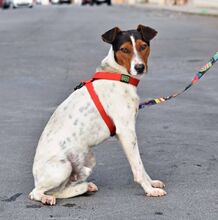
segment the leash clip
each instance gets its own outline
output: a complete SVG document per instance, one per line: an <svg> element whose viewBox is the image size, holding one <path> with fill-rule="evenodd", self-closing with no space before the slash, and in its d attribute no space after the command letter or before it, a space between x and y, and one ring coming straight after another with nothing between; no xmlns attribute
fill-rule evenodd
<svg viewBox="0 0 218 220"><path fill-rule="evenodd" d="M85 84L86 83L82 82L74 88L74 92L75 91L83 87Z"/></svg>

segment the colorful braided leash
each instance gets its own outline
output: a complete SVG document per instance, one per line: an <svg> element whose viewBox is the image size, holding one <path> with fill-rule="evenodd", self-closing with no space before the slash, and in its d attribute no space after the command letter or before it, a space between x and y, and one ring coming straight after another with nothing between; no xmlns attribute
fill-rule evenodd
<svg viewBox="0 0 218 220"><path fill-rule="evenodd" d="M145 101L141 103L140 102L139 109L145 108L144 107L153 105L160 104L171 99L176 97L180 95L190 88L192 86L197 83L200 79L215 63L218 59L218 52L216 52L216 54L211 58L207 64L205 64L195 76L190 84L183 90L181 92L175 93L172 95L165 97L158 98L149 100L150 101Z"/></svg>

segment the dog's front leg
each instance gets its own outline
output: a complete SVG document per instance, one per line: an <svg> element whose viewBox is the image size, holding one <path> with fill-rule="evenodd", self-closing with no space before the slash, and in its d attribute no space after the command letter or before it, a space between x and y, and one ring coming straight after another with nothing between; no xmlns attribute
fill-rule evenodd
<svg viewBox="0 0 218 220"><path fill-rule="evenodd" d="M132 172L134 177L134 181L140 184L144 190L147 196L161 196L166 195L166 192L162 189L164 185L161 181L157 180L152 180L146 172L143 165L139 152L135 130L136 129L129 129L125 127L126 128L120 129L122 130L118 129L122 132L117 133L117 136L121 143L123 147L125 153L130 164Z"/></svg>

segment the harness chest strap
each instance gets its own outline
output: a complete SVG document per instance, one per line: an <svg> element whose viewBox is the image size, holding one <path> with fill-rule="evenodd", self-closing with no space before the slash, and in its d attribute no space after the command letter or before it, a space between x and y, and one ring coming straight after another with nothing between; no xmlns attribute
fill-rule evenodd
<svg viewBox="0 0 218 220"><path fill-rule="evenodd" d="M104 109L103 105L102 105L100 100L94 89L92 82L95 80L101 80L99 79L105 80L109 80L118 81L130 84L136 86L138 85L139 81L139 80L134 78L127 75L116 73L101 72L97 72L93 77L93 78L87 81L82 81L82 85L85 85L95 105L103 119L110 131L111 136L114 136L116 133L116 129L115 125L113 121L108 115Z"/></svg>

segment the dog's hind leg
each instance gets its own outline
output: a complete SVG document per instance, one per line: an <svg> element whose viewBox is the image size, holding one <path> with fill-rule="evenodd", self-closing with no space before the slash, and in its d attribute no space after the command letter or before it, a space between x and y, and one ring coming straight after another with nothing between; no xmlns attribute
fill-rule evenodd
<svg viewBox="0 0 218 220"><path fill-rule="evenodd" d="M87 192L88 190L88 184L87 182L77 183L72 182L72 183L65 187L62 191L58 191L58 192L51 193L52 195L53 196L57 198L63 199L64 198L71 198L76 196L81 195Z"/></svg>
<svg viewBox="0 0 218 220"><path fill-rule="evenodd" d="M56 192L52 193L52 196L56 197L54 198L58 198L62 199L65 198L70 198L81 195L87 192L96 192L98 189L96 185L90 182L88 183L89 182L76 183L76 184L72 182L72 183L65 188L61 191Z"/></svg>
<svg viewBox="0 0 218 220"><path fill-rule="evenodd" d="M92 169L95 165L95 160L94 155L90 152L86 158L85 165L82 169L81 167L80 173L75 173L77 174L71 173L71 178L69 179L74 180L74 181L67 185L64 189L60 189L60 191L52 193L51 194L57 198L69 198L84 194L84 193L89 192L94 192L98 191L98 189L96 185L94 183L90 182L86 182L86 180L90 175L92 171ZM76 180L74 179L75 177L76 179Z"/></svg>
<svg viewBox="0 0 218 220"><path fill-rule="evenodd" d="M81 168L71 173L71 177L69 178L73 181L64 188L58 191L50 194L58 198L69 198L84 194L84 193L89 192L94 192L98 191L98 188L94 183L90 182L86 182L86 180L90 175L92 173L92 169L93 169L96 163L96 161L94 155L91 150L90 148L89 151L84 159L84 166Z"/></svg>
<svg viewBox="0 0 218 220"><path fill-rule="evenodd" d="M45 164L43 168L41 169L34 169L35 185L35 187L29 195L30 199L38 201L40 201L44 204L54 205L56 204L56 200L55 196L51 195L46 195L47 192L55 189L68 182L72 171L72 168L70 163L64 163L55 161L57 162L55 163L49 162Z"/></svg>

